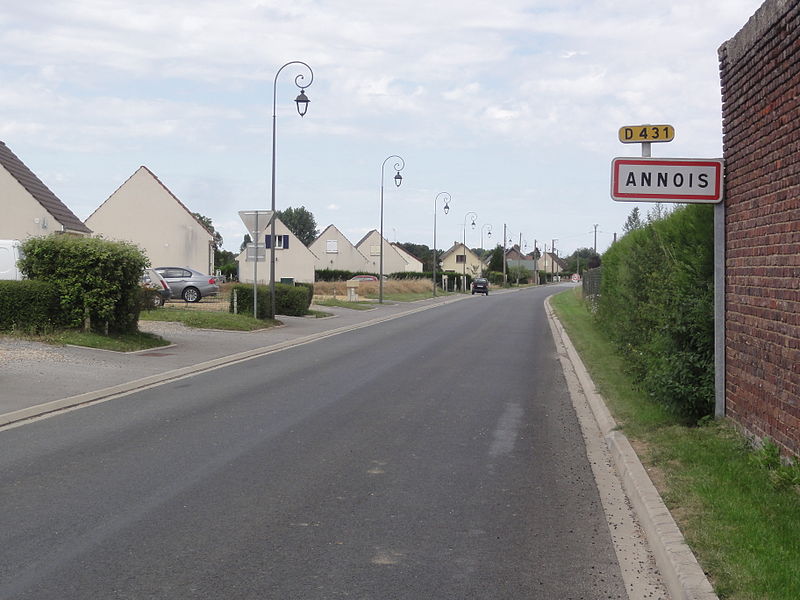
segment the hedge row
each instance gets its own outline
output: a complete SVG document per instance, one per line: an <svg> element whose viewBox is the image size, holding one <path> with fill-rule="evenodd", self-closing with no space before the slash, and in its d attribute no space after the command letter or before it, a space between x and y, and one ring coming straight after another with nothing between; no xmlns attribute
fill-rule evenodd
<svg viewBox="0 0 800 600"><path fill-rule="evenodd" d="M63 314L60 310L58 291L53 283L40 281L25 280L21 281L0 281L0 331L19 331L27 333L41 333L63 326Z"/></svg>
<svg viewBox="0 0 800 600"><path fill-rule="evenodd" d="M301 316L308 314L308 310L313 299L313 284L300 284L294 285L275 283L275 289L276 315ZM253 314L253 285L237 284L231 288L231 295L229 311L241 314ZM270 317L271 296L269 285L258 285L257 290L257 318L266 319Z"/></svg>
<svg viewBox="0 0 800 600"><path fill-rule="evenodd" d="M21 250L24 255L18 264L20 270L27 279L49 282L56 287L65 327L91 329L105 333L136 331L140 308L140 280L144 268L148 266L148 260L139 248L129 243L108 241L103 239L52 235L45 237L30 238L22 243Z"/></svg>
<svg viewBox="0 0 800 600"><path fill-rule="evenodd" d="M691 205L675 211L668 217L626 234L602 256L603 268L597 310L599 322L609 337L614 340L629 362L632 371L648 394L684 417L695 419L712 414L714 405L713 234L713 207L706 205Z"/></svg>

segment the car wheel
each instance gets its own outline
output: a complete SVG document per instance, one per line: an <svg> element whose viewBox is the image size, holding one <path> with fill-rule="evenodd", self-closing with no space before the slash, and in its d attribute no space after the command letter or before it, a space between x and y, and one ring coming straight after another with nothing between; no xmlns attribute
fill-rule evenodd
<svg viewBox="0 0 800 600"><path fill-rule="evenodd" d="M197 302L201 299L201 295L198 289L194 287L188 287L183 290L182 295L183 300L187 302Z"/></svg>
<svg viewBox="0 0 800 600"><path fill-rule="evenodd" d="M152 297L152 306L156 308L163 306L164 302L164 301L163 297L159 294L154 294Z"/></svg>

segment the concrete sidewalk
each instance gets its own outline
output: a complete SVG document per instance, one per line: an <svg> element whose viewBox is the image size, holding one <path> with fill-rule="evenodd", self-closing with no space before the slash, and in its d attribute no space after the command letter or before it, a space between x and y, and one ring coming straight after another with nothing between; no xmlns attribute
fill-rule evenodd
<svg viewBox="0 0 800 600"><path fill-rule="evenodd" d="M290 346L304 343L466 299L471 296L442 296L411 303L385 303L367 311L362 311L333 307L323 307L324 312L332 313L333 317L321 318L278 316L285 325L253 332L241 332L193 329L174 322L140 321L140 330L158 334L171 341L173 345L132 353L123 353L72 346L59 347L7 337L0 337L0 426L87 403L230 363L270 353Z"/></svg>

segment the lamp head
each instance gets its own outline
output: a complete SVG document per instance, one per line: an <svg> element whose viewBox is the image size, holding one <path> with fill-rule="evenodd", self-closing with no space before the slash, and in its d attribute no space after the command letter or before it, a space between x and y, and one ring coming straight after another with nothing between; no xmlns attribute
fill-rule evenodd
<svg viewBox="0 0 800 600"><path fill-rule="evenodd" d="M443 208L445 214L448 214L450 209L449 210L449 206L446 202Z"/></svg>
<svg viewBox="0 0 800 600"><path fill-rule="evenodd" d="M394 180L397 187L401 187L400 186L402 182L402 177L399 171L398 170L395 176L394 175Z"/></svg>
<svg viewBox="0 0 800 600"><path fill-rule="evenodd" d="M297 106L298 114L302 117L306 114L310 100L305 94L304 89L301 88L301 92L300 93L295 100Z"/></svg>

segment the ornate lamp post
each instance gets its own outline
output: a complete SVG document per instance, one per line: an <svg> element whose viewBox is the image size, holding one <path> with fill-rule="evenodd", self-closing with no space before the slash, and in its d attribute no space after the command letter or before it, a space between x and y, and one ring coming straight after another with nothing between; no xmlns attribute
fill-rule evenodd
<svg viewBox="0 0 800 600"><path fill-rule="evenodd" d="M302 117L306 114L310 100L305 93L305 89L313 83L313 72L309 65L301 61L291 61L281 66L274 77L273 94L272 139L271 198L271 208L272 212L270 236L270 296L271 300L270 317L275 319L275 239L276 235L275 216L276 204L275 200L276 178L276 120L277 86L278 77L283 69L291 65L301 65L307 69L310 77L307 83L304 82L305 77L302 73L297 75L294 81L296 86L300 89L300 94L295 98L298 114Z"/></svg>
<svg viewBox="0 0 800 600"><path fill-rule="evenodd" d="M472 219L471 227L475 229L478 216L475 212L471 211L465 214L463 229L463 236L462 243L464 247L464 260L463 267L464 285L466 282L466 261L467 257L466 236L466 222L471 215Z"/></svg>
<svg viewBox="0 0 800 600"><path fill-rule="evenodd" d="M396 159L394 166L396 173L393 179L397 187L401 186L402 180L400 172L404 167L404 161L402 157L395 155L389 155L383 162L381 168L380 208L380 253L379 288L379 303L383 303L383 258L384 238L383 234L384 212L384 168L387 162L391 159Z"/></svg>
<svg viewBox="0 0 800 600"><path fill-rule="evenodd" d="M438 260L436 246L436 210L437 202L441 196L444 201L443 210L445 214L449 214L449 203L451 200L451 195L447 192L441 192L435 197L434 204L434 216L433 239L433 248L432 252L433 258L433 296L436 297L436 288L437 266Z"/></svg>

